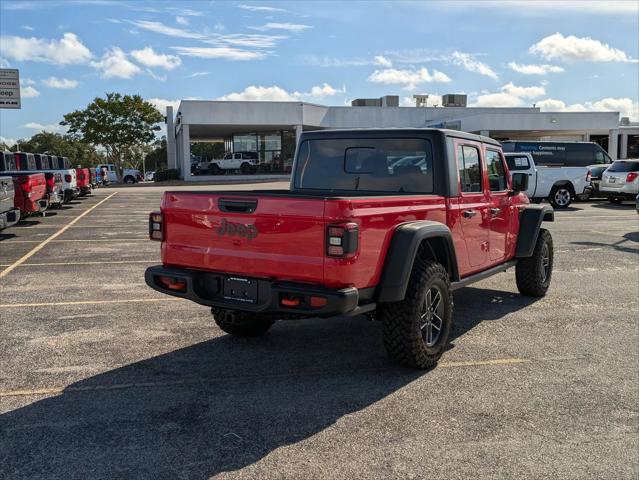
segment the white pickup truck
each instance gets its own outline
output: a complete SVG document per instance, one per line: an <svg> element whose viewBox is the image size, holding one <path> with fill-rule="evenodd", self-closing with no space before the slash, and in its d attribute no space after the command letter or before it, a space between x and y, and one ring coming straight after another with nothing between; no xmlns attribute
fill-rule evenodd
<svg viewBox="0 0 639 480"><path fill-rule="evenodd" d="M247 174L255 172L257 170L258 160L258 156L257 152L237 152L233 153L226 153L222 159L215 159L208 161L201 161L199 164L199 172L217 175L225 173L226 171L237 170L241 171L242 174Z"/></svg>
<svg viewBox="0 0 639 480"><path fill-rule="evenodd" d="M133 184L143 180L143 177L140 171L136 169L123 169L122 176L122 181L127 184ZM96 167L96 172L102 172L102 168L106 168L108 172L108 177L107 181L110 183L118 183L116 167L114 164L101 164Z"/></svg>
<svg viewBox="0 0 639 480"><path fill-rule="evenodd" d="M520 173L528 173L529 178L528 187L526 193L531 201L536 202L547 199L553 207L560 209L568 207L575 198L584 200L588 198L592 189L591 184L591 175L589 167L543 166L536 166L531 154L523 152L505 153L506 160L510 171Z"/></svg>

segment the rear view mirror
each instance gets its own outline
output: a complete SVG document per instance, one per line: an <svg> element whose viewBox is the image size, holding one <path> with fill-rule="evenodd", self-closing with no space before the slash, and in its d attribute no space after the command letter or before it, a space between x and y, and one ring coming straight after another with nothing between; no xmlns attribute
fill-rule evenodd
<svg viewBox="0 0 639 480"><path fill-rule="evenodd" d="M528 174L524 173L512 173L512 194L516 194L520 192L525 192L528 188L528 178L529 180Z"/></svg>

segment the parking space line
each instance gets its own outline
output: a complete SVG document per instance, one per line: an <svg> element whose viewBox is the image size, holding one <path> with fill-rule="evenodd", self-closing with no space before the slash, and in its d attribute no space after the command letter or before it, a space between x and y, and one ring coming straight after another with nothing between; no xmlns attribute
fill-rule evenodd
<svg viewBox="0 0 639 480"><path fill-rule="evenodd" d="M34 303L14 304L0 304L0 308L17 308L38 307L59 306L82 305L114 304L133 303L163 302L172 301L176 301L183 300L180 298L168 298L165 297L161 298L150 298L132 299L110 300L79 301L59 302Z"/></svg>
<svg viewBox="0 0 639 480"><path fill-rule="evenodd" d="M139 238L126 238L122 239L118 238L110 239L68 239L52 240L51 243L74 242L108 242L112 243L125 242L149 242L148 237L143 237ZM0 244L7 245L15 243L41 243L37 240L8 240L1 243Z"/></svg>
<svg viewBox="0 0 639 480"><path fill-rule="evenodd" d="M252 377L252 375L238 375L240 376L213 378L195 378L165 381L125 383L117 384L97 385L57 387L27 390L0 391L0 398L5 397L28 396L55 395L73 393L101 391L109 391L136 388L148 388L209 383L235 378ZM505 366L524 363L530 363L531 360L520 358L506 358L502 359L482 360L474 361L440 362L436 368L458 368L462 367ZM310 375L316 375L316 372L311 372Z"/></svg>
<svg viewBox="0 0 639 480"><path fill-rule="evenodd" d="M136 260L120 261L96 262L60 262L38 263L24 263L18 266L20 267L35 266L57 266L62 265L66 266L85 265L98 265L121 264L148 263L155 263L159 262L159 259L155 259L153 260ZM0 265L0 267L5 267L10 265Z"/></svg>
<svg viewBox="0 0 639 480"><path fill-rule="evenodd" d="M50 242L62 234L71 227L83 217L118 193L115 191L114 193L92 206L83 212L73 220L64 226L62 228L39 244L30 251L0 273L0 279L6 276L18 266L23 263L46 246Z"/></svg>

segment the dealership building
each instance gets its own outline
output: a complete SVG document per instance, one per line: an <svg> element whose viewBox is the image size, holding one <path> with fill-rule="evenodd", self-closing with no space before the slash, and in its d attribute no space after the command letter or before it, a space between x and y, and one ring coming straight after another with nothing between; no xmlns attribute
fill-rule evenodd
<svg viewBox="0 0 639 480"><path fill-rule="evenodd" d="M196 179L189 175L191 162L191 144L197 142L223 142L225 152L257 152L259 160L259 173L289 173L297 141L303 131L324 129L367 128L449 128L488 136L500 140L514 139L531 140L588 141L599 143L614 158L639 158L639 124L629 122L627 118L619 119L619 112L543 112L537 107L499 108L467 107L465 95L445 95L441 106L433 107L426 106L426 96L415 96L416 106L400 108L398 96L388 96L377 99L356 99L351 106L326 106L303 102L217 101L182 100L176 112L167 106L167 152L169 168L178 168L186 180Z"/></svg>

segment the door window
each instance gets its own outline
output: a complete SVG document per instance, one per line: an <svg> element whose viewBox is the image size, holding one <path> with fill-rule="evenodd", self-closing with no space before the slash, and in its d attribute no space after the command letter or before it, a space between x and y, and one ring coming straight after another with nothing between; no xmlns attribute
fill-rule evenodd
<svg viewBox="0 0 639 480"><path fill-rule="evenodd" d="M479 160L479 151L476 147L465 145L459 145L457 153L460 183L461 183L461 192L473 193L482 192L482 187L481 168Z"/></svg>
<svg viewBox="0 0 639 480"><path fill-rule="evenodd" d="M238 153L234 154L234 159L236 160L240 160L242 159L242 155L241 153Z"/></svg>
<svg viewBox="0 0 639 480"><path fill-rule="evenodd" d="M507 190L507 179L503 161L499 152L492 150L486 150L486 160L490 191L495 192L503 191Z"/></svg>

